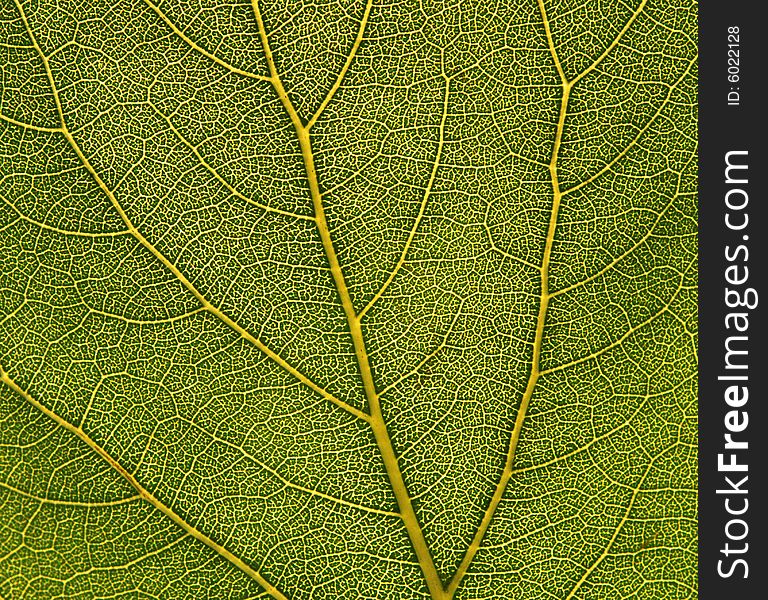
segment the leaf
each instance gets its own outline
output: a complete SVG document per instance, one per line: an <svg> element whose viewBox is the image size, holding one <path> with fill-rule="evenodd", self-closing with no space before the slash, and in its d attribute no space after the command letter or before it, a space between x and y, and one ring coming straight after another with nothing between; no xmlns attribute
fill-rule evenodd
<svg viewBox="0 0 768 600"><path fill-rule="evenodd" d="M696 5L690 1L618 3L520 0L495 2L277 2L5 0L0 5L0 329L0 597L16 598L458 598L694 598L696 588Z"/></svg>

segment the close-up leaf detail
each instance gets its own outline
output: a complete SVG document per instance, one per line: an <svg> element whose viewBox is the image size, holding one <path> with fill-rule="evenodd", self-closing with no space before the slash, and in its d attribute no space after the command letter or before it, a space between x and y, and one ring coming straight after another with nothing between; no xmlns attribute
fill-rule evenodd
<svg viewBox="0 0 768 600"><path fill-rule="evenodd" d="M697 37L696 4L688 0L334 0L326 2L287 0L0 0L0 599L22 599L595 599L695 599L697 536Z"/></svg>

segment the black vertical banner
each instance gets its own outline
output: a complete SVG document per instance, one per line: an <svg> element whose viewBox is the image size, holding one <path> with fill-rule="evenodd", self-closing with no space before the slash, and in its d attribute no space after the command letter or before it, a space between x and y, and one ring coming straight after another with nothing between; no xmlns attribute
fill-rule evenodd
<svg viewBox="0 0 768 600"><path fill-rule="evenodd" d="M764 177L768 176L764 141L766 98L763 93L766 70L764 45L768 39L758 1L701 0L699 7L700 45L699 124L700 153L699 358L699 474L699 597L703 599L768 599L768 536L765 513L768 508L765 479L768 468L768 418L766 414L766 338L765 313L768 306L766 231Z"/></svg>

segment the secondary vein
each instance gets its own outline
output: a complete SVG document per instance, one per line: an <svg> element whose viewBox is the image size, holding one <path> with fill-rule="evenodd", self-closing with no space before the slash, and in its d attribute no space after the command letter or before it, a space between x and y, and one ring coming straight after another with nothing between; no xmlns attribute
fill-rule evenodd
<svg viewBox="0 0 768 600"><path fill-rule="evenodd" d="M173 123L170 117L161 112L153 103L149 105L158 116L165 121L169 128L173 133L186 147L190 149L200 164L233 195L238 198L265 211L301 220L314 220L311 216L291 212L280 209L264 204L244 195L224 178L214 168L201 154L197 146L193 145L178 129Z"/></svg>
<svg viewBox="0 0 768 600"><path fill-rule="evenodd" d="M549 167L553 198L540 272L540 298L532 353L530 374L518 409L510 439L508 450L501 476L483 516L480 524L460 564L446 589L448 598L452 598L469 568L481 544L510 481L515 456L525 418L538 380L541 374L540 365L541 352L548 307L551 296L549 290L549 268L562 194L559 185L557 165L572 84L567 79L555 48L543 0L537 0L545 30L549 49L561 83L562 94L555 136Z"/></svg>
<svg viewBox="0 0 768 600"><path fill-rule="evenodd" d="M367 313L382 296L394 279L399 271L405 263L406 258L424 215L426 207L435 183L437 172L441 163L445 134L445 127L448 111L448 100L450 92L450 79L443 73L445 81L445 87L442 110L442 114L438 130L439 134L437 150L427 185L424 192L417 216L406 240L404 247L396 264L389 276L370 301L360 312L358 316L361 321Z"/></svg>
<svg viewBox="0 0 768 600"><path fill-rule="evenodd" d="M368 21L372 6L372 0L367 0L362 19L354 42L351 50L337 78L332 87L313 116L310 119L307 124L307 129L311 129L327 106L339 88L348 70L352 63L361 44Z"/></svg>
<svg viewBox="0 0 768 600"><path fill-rule="evenodd" d="M633 508L644 483L654 465L654 461L651 461L635 487L631 496L627 509L619 522L614 529L606 547L600 555L585 571L583 575L575 585L566 598L566 600L571 600L593 572L608 555L620 532L628 521Z"/></svg>
<svg viewBox="0 0 768 600"><path fill-rule="evenodd" d="M149 0L144 0L145 2L168 27L181 39L193 49L231 72L242 76L269 82L269 77L264 76L240 69L230 64L204 49L193 41L168 18L159 7Z"/></svg>
<svg viewBox="0 0 768 600"><path fill-rule="evenodd" d="M72 433L94 451L127 481L138 493L141 498L149 503L193 537L215 551L252 578L268 592L275 600L289 600L275 586L270 583L257 571L236 555L201 532L166 505L140 484L137 479L104 449L91 438L80 428L67 421L37 400L15 383L4 369L0 365L0 378L2 382L62 428Z"/></svg>

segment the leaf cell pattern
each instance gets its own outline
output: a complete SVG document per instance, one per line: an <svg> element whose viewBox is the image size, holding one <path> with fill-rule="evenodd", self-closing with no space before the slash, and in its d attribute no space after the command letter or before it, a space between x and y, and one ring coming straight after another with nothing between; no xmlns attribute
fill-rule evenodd
<svg viewBox="0 0 768 600"><path fill-rule="evenodd" d="M688 0L490 0L333 0L329 2L173 0L0 0L0 598L133 598L290 599L695 598L696 592L696 5Z"/></svg>

